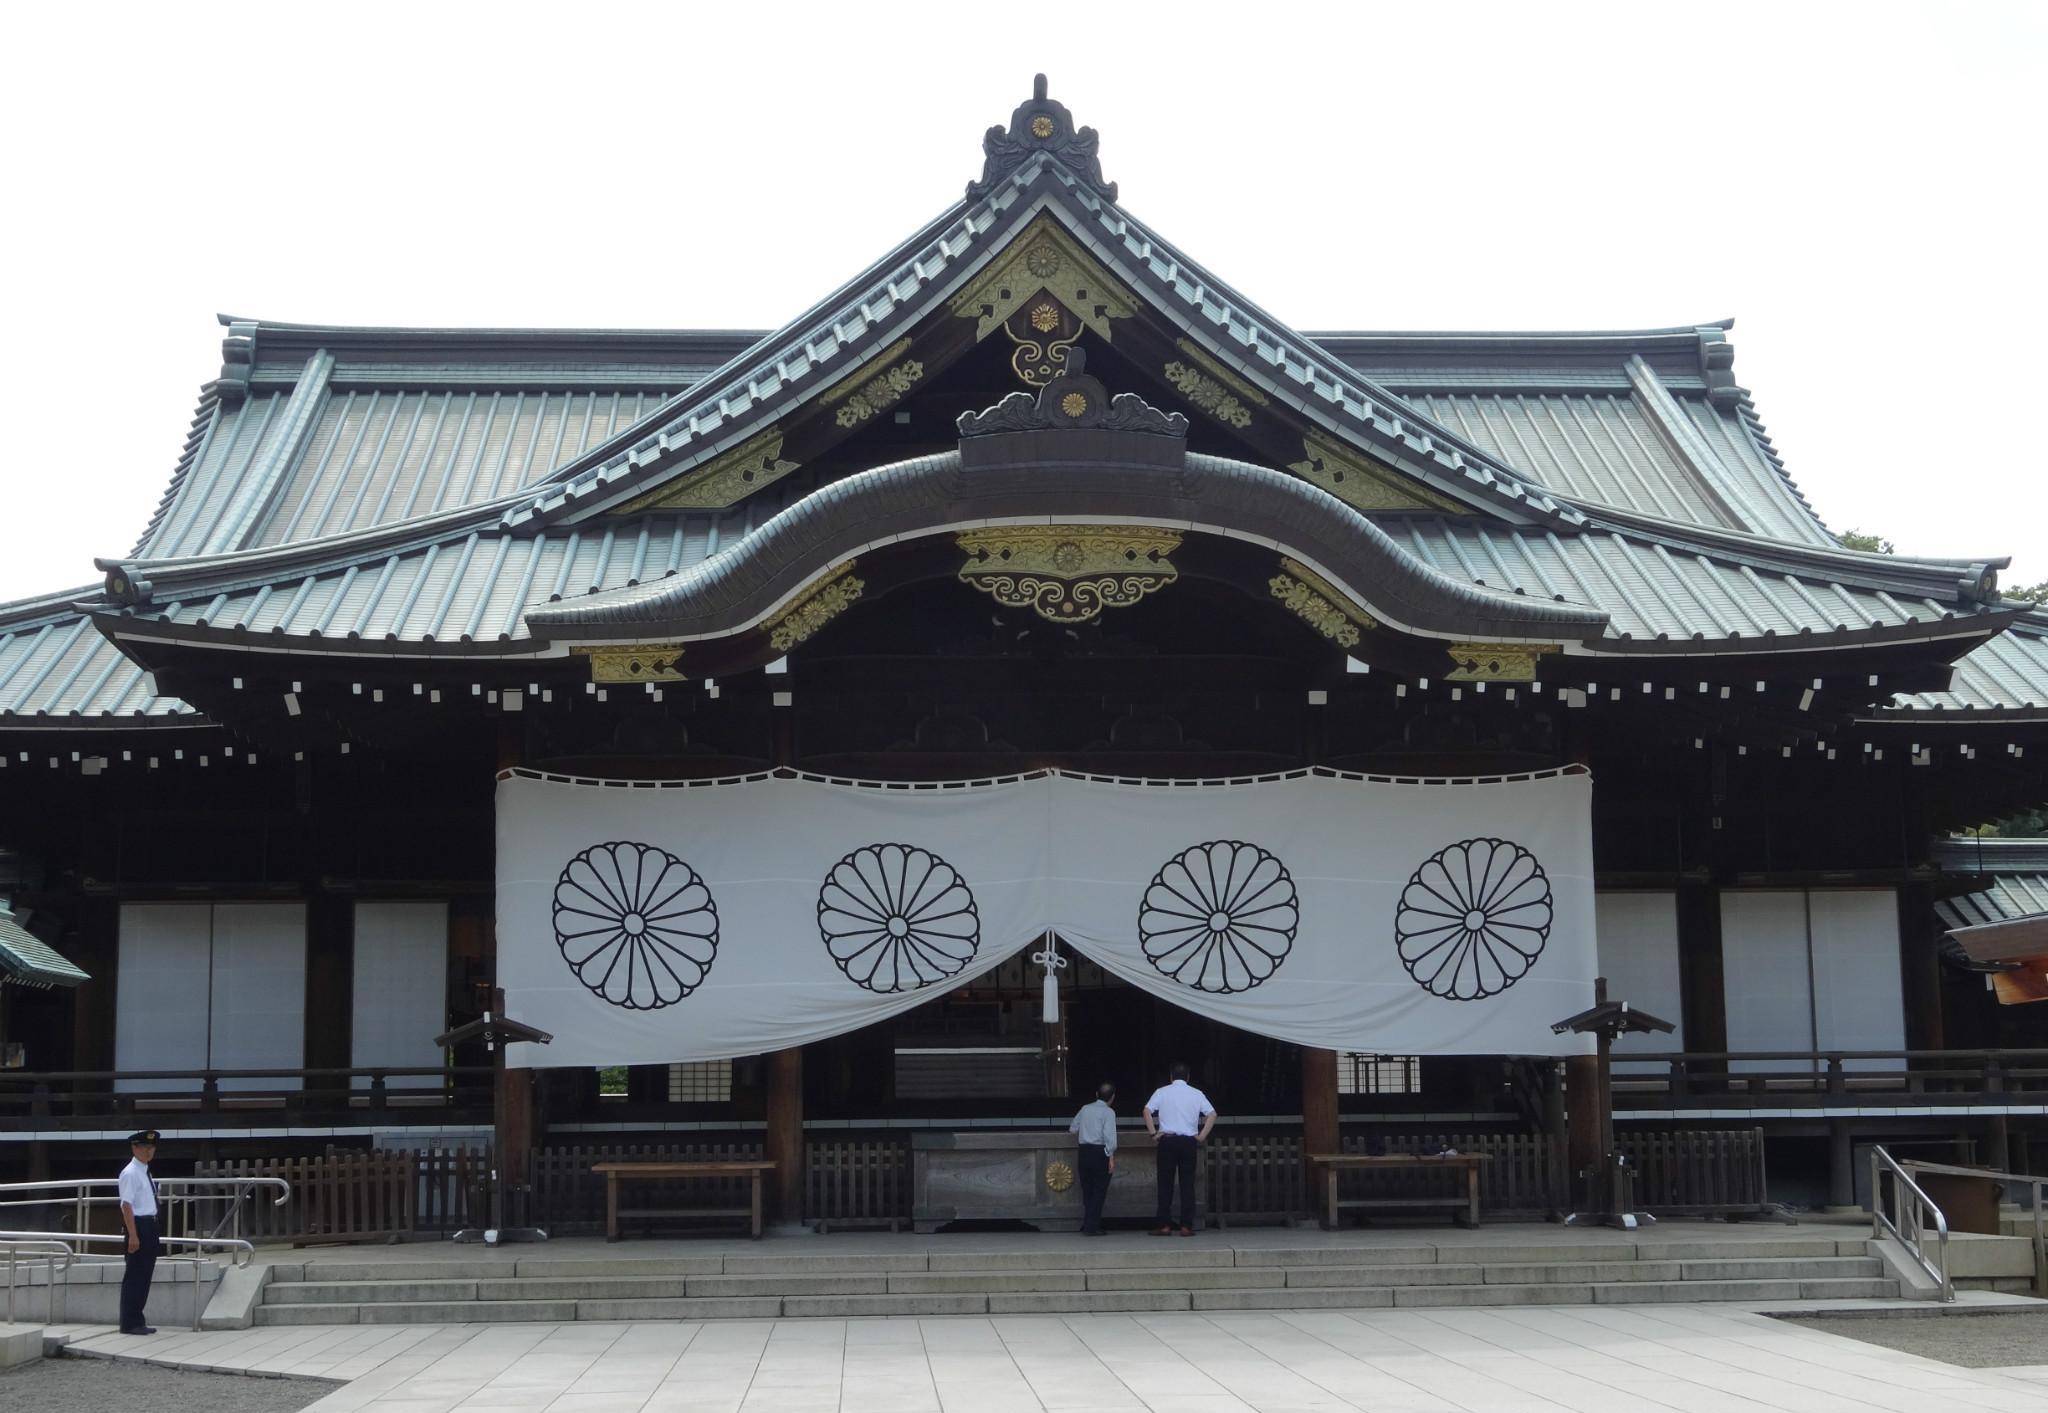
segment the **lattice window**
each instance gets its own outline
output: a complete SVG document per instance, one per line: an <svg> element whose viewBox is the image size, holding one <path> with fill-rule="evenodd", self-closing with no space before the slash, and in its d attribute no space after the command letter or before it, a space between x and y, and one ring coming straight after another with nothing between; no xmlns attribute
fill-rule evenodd
<svg viewBox="0 0 2048 1413"><path fill-rule="evenodd" d="M668 1068L667 1096L670 1103L693 1102L720 1102L730 1100L732 1091L732 1063L729 1059L671 1064Z"/></svg>
<svg viewBox="0 0 2048 1413"><path fill-rule="evenodd" d="M1417 1093L1420 1089L1420 1060L1417 1056L1384 1055L1352 1052L1339 1056L1338 1089L1339 1095L1376 1095Z"/></svg>

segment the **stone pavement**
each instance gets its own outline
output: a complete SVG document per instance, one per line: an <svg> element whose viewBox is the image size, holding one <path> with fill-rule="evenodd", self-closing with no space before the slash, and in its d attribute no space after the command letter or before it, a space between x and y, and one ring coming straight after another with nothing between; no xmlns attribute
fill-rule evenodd
<svg viewBox="0 0 2048 1413"><path fill-rule="evenodd" d="M1522 1410L1838 1413L2048 1409L2048 1385L2025 1375L1948 1366L1721 1304L1642 1307L1559 1306L1522 1308L732 1321L616 1324L282 1327L130 1339L99 1328L71 1331L77 1352L195 1367L349 1380L308 1413L846 1413L1021 1413L1025 1410L1158 1410L1162 1413L1266 1413L1366 1409L1381 1413L1518 1413Z"/></svg>

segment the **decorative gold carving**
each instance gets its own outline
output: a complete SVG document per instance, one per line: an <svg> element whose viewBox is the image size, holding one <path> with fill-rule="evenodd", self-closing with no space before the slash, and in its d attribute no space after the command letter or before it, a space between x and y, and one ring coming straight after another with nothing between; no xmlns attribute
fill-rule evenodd
<svg viewBox="0 0 2048 1413"><path fill-rule="evenodd" d="M1079 392L1069 392L1061 400L1061 409L1069 417L1078 418L1088 410L1088 399Z"/></svg>
<svg viewBox="0 0 2048 1413"><path fill-rule="evenodd" d="M1353 605L1349 596L1313 570L1291 558L1283 557L1280 564L1286 572L1269 579L1269 588L1274 597L1320 632L1345 648L1355 647L1361 640L1360 629L1376 627L1375 620Z"/></svg>
<svg viewBox="0 0 2048 1413"><path fill-rule="evenodd" d="M1533 643L1456 643L1446 647L1455 667L1444 676L1447 681L1479 681L1534 682L1540 656L1560 650L1557 645Z"/></svg>
<svg viewBox="0 0 2048 1413"><path fill-rule="evenodd" d="M779 428L771 426L747 441L618 508L616 514L630 514L653 509L713 509L731 506L755 491L798 469L799 463L781 458L784 436Z"/></svg>
<svg viewBox="0 0 2048 1413"><path fill-rule="evenodd" d="M1054 124L1050 117L1042 114L1031 119L1030 128L1033 135L1042 140L1050 138L1054 131Z"/></svg>
<svg viewBox="0 0 2048 1413"><path fill-rule="evenodd" d="M644 682L677 682L686 680L681 668L684 645L673 643L609 647L577 647L572 650L589 658L592 682L606 684Z"/></svg>
<svg viewBox="0 0 2048 1413"><path fill-rule="evenodd" d="M1012 369L1027 387L1043 387L1055 378L1070 371L1068 354L1085 329L1082 322L1058 302L1049 298L1043 298L1021 309L1002 325L1004 333L1016 347L1011 358Z"/></svg>
<svg viewBox="0 0 2048 1413"><path fill-rule="evenodd" d="M899 340L852 375L831 387L817 399L817 406L830 406L838 402L835 417L839 427L851 429L887 410L903 398L924 375L924 366L918 359L894 363L912 344L908 337Z"/></svg>
<svg viewBox="0 0 2048 1413"><path fill-rule="evenodd" d="M1310 434L1303 439L1304 459L1288 465L1289 470L1362 511L1430 509L1453 514L1465 514L1468 508L1436 494L1349 449Z"/></svg>
<svg viewBox="0 0 2048 1413"><path fill-rule="evenodd" d="M1056 1193L1063 1193L1072 1187L1076 1179L1075 1172L1071 1165L1061 1160L1053 1160L1046 1165L1044 1179L1047 1188Z"/></svg>
<svg viewBox="0 0 2048 1413"><path fill-rule="evenodd" d="M838 425L844 428L853 428L886 410L899 401L923 375L923 364L917 360L906 360L866 383L838 409L835 415Z"/></svg>
<svg viewBox="0 0 2048 1413"><path fill-rule="evenodd" d="M1205 370L1248 402L1258 406L1266 406L1269 400L1264 393L1213 357L1199 345L1184 337L1176 340L1176 346Z"/></svg>
<svg viewBox="0 0 2048 1413"><path fill-rule="evenodd" d="M1164 376L1192 406L1229 426L1241 429L1249 426L1252 420L1251 411L1221 383L1196 368L1178 361L1171 361L1164 365Z"/></svg>
<svg viewBox="0 0 2048 1413"><path fill-rule="evenodd" d="M864 581L850 574L855 562L850 559L836 566L825 575L796 606L782 617L770 634L770 647L777 652L785 652L809 638L858 599L865 588Z"/></svg>
<svg viewBox="0 0 2048 1413"><path fill-rule="evenodd" d="M1012 241L1008 249L977 279L951 300L949 307L956 316L977 319L976 342L986 339L1043 291L1104 341L1112 339L1111 321L1132 317L1139 301L1118 282L1053 218L1040 216Z"/></svg>
<svg viewBox="0 0 2048 1413"><path fill-rule="evenodd" d="M1182 543L1180 532L1152 527L1101 525L999 527L960 533L955 541L968 556L959 573L960 579L1012 607L1027 607L1050 621L1069 624L1090 621L1106 609L1131 605L1176 579L1179 573L1167 558Z"/></svg>

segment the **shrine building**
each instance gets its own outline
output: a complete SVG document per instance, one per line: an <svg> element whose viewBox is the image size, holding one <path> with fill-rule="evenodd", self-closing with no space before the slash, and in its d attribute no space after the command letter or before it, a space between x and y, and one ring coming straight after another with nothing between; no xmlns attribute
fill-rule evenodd
<svg viewBox="0 0 2048 1413"><path fill-rule="evenodd" d="M1222 1113L1206 1201L1233 1209L1232 1162L1374 1140L1538 1155L1531 1211L1569 1206L1562 1175L1588 1162L1586 1050L1548 1025L1592 1004L1592 981L1675 1028L1621 1042L1611 1088L1618 1146L1734 1132L1775 1202L1850 1204L1865 1144L2039 1171L2048 1116L2048 852L1952 836L2048 798L2048 611L2001 597L1996 487L1955 482L1984 503L1984 555L1940 560L1846 548L1775 449L1724 320L1624 331L1304 332L1128 212L1097 144L1038 80L947 209L776 331L364 328L232 318L155 507L75 503L129 549L0 617L0 1179L97 1171L115 1134L158 1127L167 1166L506 1143L513 1180L606 1150L767 1153L783 1219L908 1219L909 1187L849 1199L824 1177L857 1160L902 1175L930 1136L1058 1127L1105 1077L1135 1106L1183 1059ZM498 1056L436 1038L499 1007L553 1037Z"/></svg>

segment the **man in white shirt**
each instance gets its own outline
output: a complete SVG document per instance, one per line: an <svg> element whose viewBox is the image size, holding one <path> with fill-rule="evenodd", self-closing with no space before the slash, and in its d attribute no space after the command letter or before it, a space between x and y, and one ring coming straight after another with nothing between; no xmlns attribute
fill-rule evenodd
<svg viewBox="0 0 2048 1413"><path fill-rule="evenodd" d="M144 1323L144 1312L159 1251L159 1209L156 1185L149 1171L159 1136L156 1130L143 1130L130 1135L131 1160L118 1176L120 1210L126 1237L125 1267L120 1300L120 1331L129 1335L151 1335L157 1331Z"/></svg>
<svg viewBox="0 0 2048 1413"><path fill-rule="evenodd" d="M1198 1145L1208 1137L1217 1116L1206 1094L1188 1084L1189 1068L1184 1062L1171 1065L1169 1084L1155 1091L1143 1109L1147 1131L1156 1137L1157 1201L1155 1236L1193 1236L1196 1205L1195 1179ZM1176 1181L1179 1188L1179 1221L1177 1229L1171 1218Z"/></svg>

